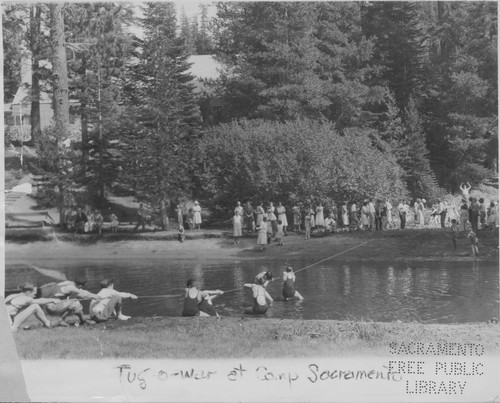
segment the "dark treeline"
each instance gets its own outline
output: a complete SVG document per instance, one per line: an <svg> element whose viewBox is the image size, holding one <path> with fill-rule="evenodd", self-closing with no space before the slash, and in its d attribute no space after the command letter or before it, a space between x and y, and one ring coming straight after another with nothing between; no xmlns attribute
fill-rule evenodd
<svg viewBox="0 0 500 403"><path fill-rule="evenodd" d="M44 175L49 186L42 195L47 203L69 199L72 189L85 189L84 196L98 205L110 194L131 194L148 202L199 198L209 207L232 205L235 199L261 201L281 199L284 203L310 199L350 200L371 197L424 197L431 200L443 194L456 192L463 181L476 186L497 175L498 134L497 129L497 3L491 2L225 2L215 4L216 16L210 19L207 6L201 7L200 17L188 18L182 9L180 19L173 3L143 3L140 10L125 3L66 3L63 10L69 98L77 100L82 124L81 141L67 143L68 129L59 125L40 131L38 104L40 91L55 93L59 84L53 80L61 74L43 60L54 60L54 22L49 3L3 5L4 102L10 102L20 83L21 59L28 57L32 68L32 84L30 90L32 143L37 147L38 159L32 169ZM196 93L187 58L192 54L213 54L222 67L219 79L206 84L209 93ZM200 97L215 97L223 111L205 121L200 112Z"/></svg>

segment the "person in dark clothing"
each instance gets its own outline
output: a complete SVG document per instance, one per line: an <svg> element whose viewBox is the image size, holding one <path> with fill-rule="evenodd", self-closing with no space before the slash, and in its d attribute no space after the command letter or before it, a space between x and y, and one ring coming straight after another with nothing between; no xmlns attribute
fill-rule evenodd
<svg viewBox="0 0 500 403"><path fill-rule="evenodd" d="M81 208L78 208L77 213L75 219L75 232L78 233L84 233L85 225L87 223L88 219L86 215L82 210Z"/></svg>

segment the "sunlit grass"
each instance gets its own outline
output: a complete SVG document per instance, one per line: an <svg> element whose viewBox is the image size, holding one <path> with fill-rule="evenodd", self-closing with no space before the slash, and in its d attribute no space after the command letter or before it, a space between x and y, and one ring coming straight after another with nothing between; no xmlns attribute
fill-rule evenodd
<svg viewBox="0 0 500 403"><path fill-rule="evenodd" d="M426 343L444 341L482 343L488 350L497 352L496 344L500 341L500 326L491 324L427 325L418 322L398 323L388 323L365 321L331 321L225 318L221 320L194 318L157 318L153 319L136 319L127 323L113 322L95 327L43 329L38 328L27 331L19 331L15 336L19 356L24 359L55 359L60 358L77 359L120 358L169 358L173 359L204 358L277 357L343 356L363 353L376 354L388 353L390 342L415 341Z"/></svg>

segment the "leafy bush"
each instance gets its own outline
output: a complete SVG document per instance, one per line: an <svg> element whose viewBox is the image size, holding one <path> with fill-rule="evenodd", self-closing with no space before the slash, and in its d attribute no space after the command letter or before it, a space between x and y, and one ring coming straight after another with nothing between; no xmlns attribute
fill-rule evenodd
<svg viewBox="0 0 500 403"><path fill-rule="evenodd" d="M401 197L407 193L401 178L402 173L388 147L374 147L367 130L353 128L345 131L343 137L336 131L331 123L308 120L300 120L284 123L256 120L244 120L210 128L200 142L198 152L201 168L198 178L207 199L217 208L230 209L237 200L256 202L280 201L287 205L297 202L324 200L354 200L359 201L368 197Z"/></svg>

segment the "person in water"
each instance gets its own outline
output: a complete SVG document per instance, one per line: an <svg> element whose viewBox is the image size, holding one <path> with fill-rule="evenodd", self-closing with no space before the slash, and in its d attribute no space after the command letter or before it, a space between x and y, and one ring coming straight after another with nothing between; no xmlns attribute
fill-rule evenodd
<svg viewBox="0 0 500 403"><path fill-rule="evenodd" d="M262 278L264 281L263 286L266 287L270 281L273 281L273 276L272 271L269 270L261 272L254 277L254 284L258 284L258 280Z"/></svg>
<svg viewBox="0 0 500 403"><path fill-rule="evenodd" d="M195 316L202 316L206 317L211 315L201 310L199 306L203 301L204 298L208 298L212 296L218 295L222 295L224 291L218 290L212 291L208 290L200 291L195 285L193 279L189 279L186 284L184 304L183 310L181 315L186 317ZM201 308L205 308L205 304L203 304Z"/></svg>
<svg viewBox="0 0 500 403"><path fill-rule="evenodd" d="M268 294L264 286L265 281L264 278L259 278L256 283L248 283L244 284L244 287L251 288L252 292L253 300L253 307L245 308L244 313L249 314L258 315L262 315L266 313L269 307L273 301L272 297Z"/></svg>
<svg viewBox="0 0 500 403"><path fill-rule="evenodd" d="M282 294L285 301L292 298L296 298L300 300L304 300L302 296L295 288L295 282L296 278L292 267L288 266L283 273L283 289Z"/></svg>

